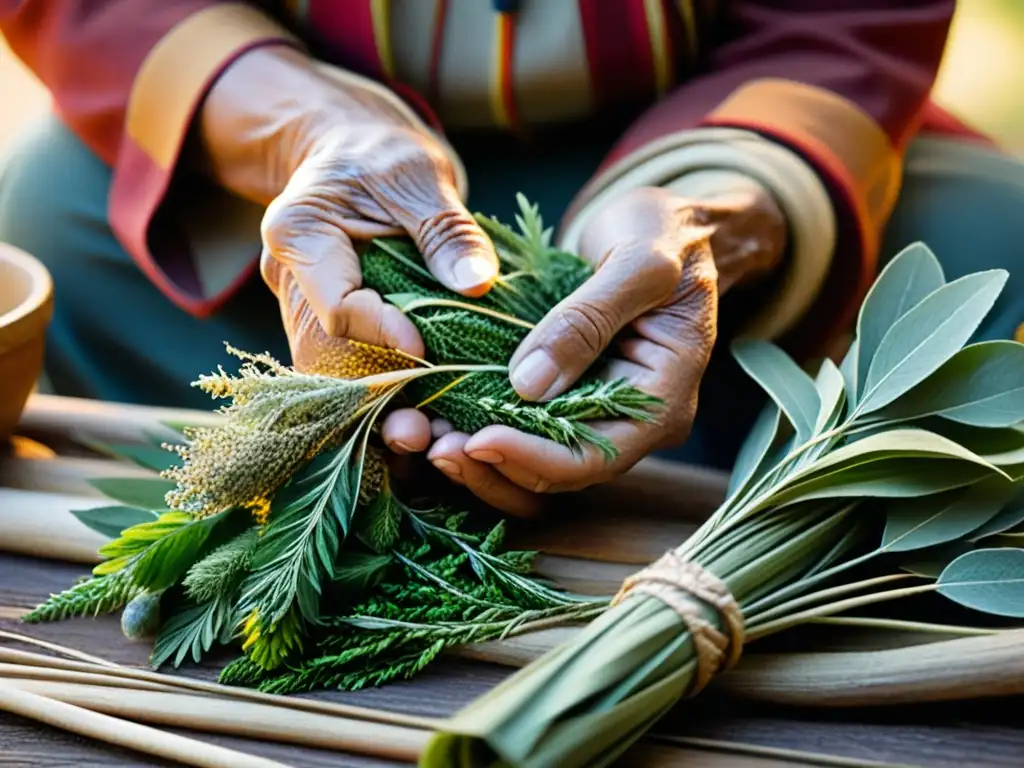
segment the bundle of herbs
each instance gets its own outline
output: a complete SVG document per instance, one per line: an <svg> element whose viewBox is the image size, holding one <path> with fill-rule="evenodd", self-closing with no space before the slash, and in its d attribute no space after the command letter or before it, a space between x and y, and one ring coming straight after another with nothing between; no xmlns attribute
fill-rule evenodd
<svg viewBox="0 0 1024 768"><path fill-rule="evenodd" d="M1004 271L984 272L947 282L935 257L920 243L899 254L882 273L862 306L854 344L839 368L826 359L813 377L767 342L738 341L733 354L771 398L738 457L726 501L689 540L631 579L613 599L569 594L531 573L532 553L504 549L502 523L492 527L436 498L416 499L389 474L376 432L380 414L399 400L440 414L464 431L500 422L575 448L589 443L614 453L586 423L595 418L657 419L659 403L628 385L589 375L568 393L544 405L520 402L508 385L506 362L529 328L590 274L580 259L552 248L536 209L523 202L518 233L481 216L503 262L503 275L487 298L469 301L446 291L431 277L411 243L400 239L378 241L362 255L365 281L411 317L425 339L428 361L355 343L314 373L299 373L263 355L246 355L238 377L219 372L196 383L209 393L231 399L218 425L185 431L178 455L139 446L113 448L165 477L95 481L119 505L75 513L83 523L111 537L93 577L50 599L25 618L33 622L120 610L129 637L156 631L153 665L197 660L217 645L241 643L245 655L222 670L222 681L285 694L327 687L353 689L415 675L446 649L568 623L595 621L450 721L422 757L426 765L604 765L642 735L665 711L739 658L745 643L809 622L831 622L952 635L997 632L1024 616L1024 345L1008 341L969 342L1004 287ZM921 621L888 618L883 607L900 598L924 606Z"/></svg>
<svg viewBox="0 0 1024 768"><path fill-rule="evenodd" d="M122 628L133 639L157 633L151 660L154 667L200 659L215 646L239 643L245 655L224 669L221 680L284 693L326 686L353 689L413 675L448 647L596 616L608 601L561 591L532 573L533 552L508 550L503 544L504 523L467 519L467 513L432 499L419 503L395 486L378 433L381 413L398 402L432 411L465 432L500 422L576 449L589 444L614 457L615 447L586 424L593 419L656 419L660 402L622 381L604 381L591 374L564 395L542 405L522 402L509 385L507 363L519 342L548 311L588 277L591 268L576 256L553 248L536 208L520 197L519 233L485 216L477 218L494 243L502 265L501 277L485 298L468 301L437 283L409 239L377 240L360 255L365 283L408 314L422 334L429 361L352 341L319 362L315 371L298 372L267 356L228 349L244 361L237 376L220 370L195 382L213 397L229 399L216 426L182 427L183 441L172 450L119 446L116 450L162 473L163 478L99 480L95 485L119 505L77 512L79 520L114 539L98 551L104 559L90 578L51 598L24 618L31 623L122 610Z"/></svg>

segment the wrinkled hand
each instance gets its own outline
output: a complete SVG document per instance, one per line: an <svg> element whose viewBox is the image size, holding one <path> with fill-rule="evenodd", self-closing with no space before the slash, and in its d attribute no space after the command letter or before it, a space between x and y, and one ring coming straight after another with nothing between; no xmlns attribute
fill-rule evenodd
<svg viewBox="0 0 1024 768"><path fill-rule="evenodd" d="M343 338L399 349L422 357L424 344L411 320L372 291L363 287L355 240L407 234L415 241L433 275L447 287L469 297L485 294L499 272L494 248L460 201L452 162L445 148L396 100L380 87L353 77L338 81L316 68L304 54L282 48L264 48L243 55L218 80L202 107L198 135L209 170L221 185L243 197L268 206L262 225L261 275L279 300L295 366L305 370L344 346ZM391 415L384 427L392 445L423 451L429 440L429 428L423 415L405 410Z"/></svg>
<svg viewBox="0 0 1024 768"><path fill-rule="evenodd" d="M608 463L597 450L589 448L579 455L556 443L502 426L490 426L471 436L451 431L438 437L427 456L451 480L464 485L488 503L510 513L527 515L538 511L543 493L576 490L614 478L654 450L683 442L689 434L697 404L698 389L716 339L718 297L721 292L776 265L784 250L786 230L782 214L768 194L750 194L708 202L689 201L663 189L646 188L631 192L592 217L580 243L580 255L596 265L595 275L554 309L522 342L511 362L511 383L523 399L544 402L567 390L607 347L616 342L605 379L627 378L639 388L662 399L665 405L656 424L620 420L597 425L597 431L611 440L620 454Z"/></svg>

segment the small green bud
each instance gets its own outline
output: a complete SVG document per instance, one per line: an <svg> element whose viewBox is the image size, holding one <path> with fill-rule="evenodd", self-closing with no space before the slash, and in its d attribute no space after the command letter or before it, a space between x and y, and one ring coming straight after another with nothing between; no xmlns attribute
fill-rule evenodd
<svg viewBox="0 0 1024 768"><path fill-rule="evenodd" d="M131 600L124 608L121 619L121 626L123 634L130 640L141 640L153 637L159 628L161 621L160 603L161 593L144 592Z"/></svg>

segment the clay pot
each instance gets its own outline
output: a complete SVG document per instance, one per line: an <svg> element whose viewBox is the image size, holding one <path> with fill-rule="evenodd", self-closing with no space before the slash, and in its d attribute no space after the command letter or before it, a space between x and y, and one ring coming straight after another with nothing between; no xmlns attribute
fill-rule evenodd
<svg viewBox="0 0 1024 768"><path fill-rule="evenodd" d="M51 277L45 267L37 260L20 249L0 243L0 441L7 441L18 421L22 410L41 372L43 365L45 331L52 316L53 306L53 290Z"/></svg>

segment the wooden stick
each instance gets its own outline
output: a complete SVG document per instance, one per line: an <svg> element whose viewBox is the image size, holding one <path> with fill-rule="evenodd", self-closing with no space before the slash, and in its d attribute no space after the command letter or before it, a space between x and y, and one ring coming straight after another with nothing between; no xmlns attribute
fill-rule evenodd
<svg viewBox="0 0 1024 768"><path fill-rule="evenodd" d="M275 705L308 712L405 727L430 730L438 726L439 720L357 706L297 697L284 697L240 687L228 686L182 676L168 675L126 667L105 667L90 663L57 658L9 648L0 647L0 662L37 666L107 675L113 678L142 681L166 685L176 689L209 694L232 699Z"/></svg>
<svg viewBox="0 0 1024 768"><path fill-rule="evenodd" d="M0 663L0 679L24 679L114 687L126 689L166 692L175 692L180 689L165 685L122 678L100 673L71 671L58 668L6 663Z"/></svg>
<svg viewBox="0 0 1024 768"><path fill-rule="evenodd" d="M80 651L26 635L5 630L0 630L0 637L17 642L37 646L85 663L110 669L122 669L121 665L102 659Z"/></svg>
<svg viewBox="0 0 1024 768"><path fill-rule="evenodd" d="M155 473L134 464L106 459L95 459L71 457L37 458L7 457L0 460L0 487L58 494L68 494L84 497L96 497L92 506L100 506L105 503L111 503L101 492L88 483L91 479L118 477L156 477Z"/></svg>
<svg viewBox="0 0 1024 768"><path fill-rule="evenodd" d="M0 488L0 548L8 552L47 559L55 559L78 563L98 563L100 559L96 550L110 539L87 527L70 514L71 510L95 508L104 504L93 497L77 496Z"/></svg>
<svg viewBox="0 0 1024 768"><path fill-rule="evenodd" d="M24 717L79 735L199 768L286 768L285 764L179 736L156 729L123 720L40 695L31 688L47 684L36 681L18 681L0 680L0 709ZM116 696L128 695L135 692L117 691ZM70 698L72 692L60 686Z"/></svg>
<svg viewBox="0 0 1024 768"><path fill-rule="evenodd" d="M430 731L380 723L299 711L273 704L264 704L179 692L146 691L123 688L23 679L6 679L0 684L112 716L163 726L371 755L392 760L415 762L422 748L430 737Z"/></svg>
<svg viewBox="0 0 1024 768"><path fill-rule="evenodd" d="M149 441L147 434L165 435L172 440L175 436L174 431L165 426L164 422L183 422L194 426L216 425L223 417L214 412L154 407L48 395L34 394L29 399L19 425L21 430L52 434L74 440L82 434L107 442L144 443Z"/></svg>
<svg viewBox="0 0 1024 768"><path fill-rule="evenodd" d="M903 648L866 652L748 655L739 666L714 683L730 694L746 699L793 705L824 707L855 707L966 700L1024 694L1024 630L1007 630L997 634L945 640Z"/></svg>

